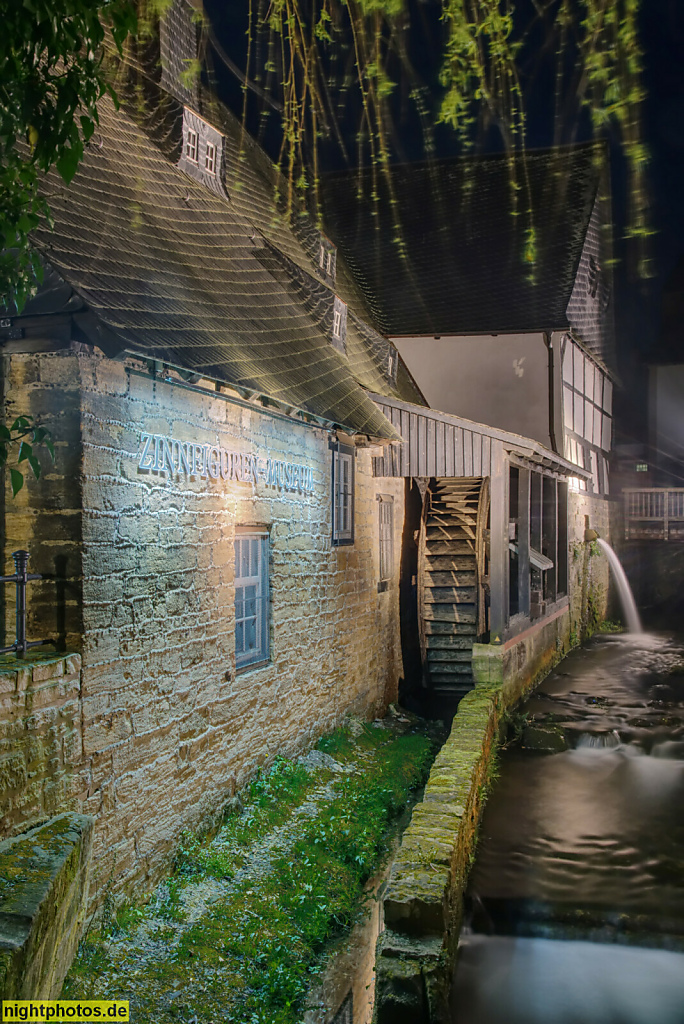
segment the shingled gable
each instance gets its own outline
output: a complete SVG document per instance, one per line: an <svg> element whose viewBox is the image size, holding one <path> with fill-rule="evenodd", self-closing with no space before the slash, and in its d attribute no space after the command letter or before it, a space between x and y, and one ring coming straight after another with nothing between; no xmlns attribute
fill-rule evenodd
<svg viewBox="0 0 684 1024"><path fill-rule="evenodd" d="M165 361L276 400L352 431L379 438L395 438L395 432L354 378L345 359L337 353L292 289L283 285L255 258L252 226L240 212L238 202L229 202L190 179L168 160L132 120L106 100L101 103L98 144L88 147L81 167L70 187L64 188L53 173L45 181L55 222L54 232L42 227L33 240L45 258L85 302L90 310L127 352Z"/></svg>
<svg viewBox="0 0 684 1024"><path fill-rule="evenodd" d="M510 333L569 328L568 308L599 186L593 143L550 151L531 151L517 171L518 180L528 176L535 232L533 264L529 260L529 218L512 215L510 169L505 156L489 156L478 159L453 159L394 166L391 171L392 203L385 177L367 170L328 174L321 184L327 231L343 253L371 309L377 329L388 335ZM522 210L526 195L521 190L518 201ZM377 187L377 201L371 197Z"/></svg>

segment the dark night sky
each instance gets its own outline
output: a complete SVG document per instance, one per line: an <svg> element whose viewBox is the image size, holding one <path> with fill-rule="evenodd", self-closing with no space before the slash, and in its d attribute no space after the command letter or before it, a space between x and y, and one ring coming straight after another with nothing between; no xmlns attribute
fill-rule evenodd
<svg viewBox="0 0 684 1024"><path fill-rule="evenodd" d="M678 328L664 339L662 328L662 294L679 261L684 261L684 0L642 0L641 22L647 97L644 108L644 132L651 156L649 179L652 225L656 231L650 250L654 275L648 282L638 282L628 271L629 262L622 238L626 221L625 169L616 146L611 147L616 251L619 261L615 274L615 306L620 372L625 387L617 405L618 440L646 440L647 422L646 412L647 376L642 367L648 362L684 360L684 333ZM428 97L437 95L440 49L437 0L412 0L411 58L419 80L425 85ZM245 68L247 0L236 3L223 0L205 0L205 7L219 41L238 66ZM548 145L546 97L551 95L553 85L541 62L529 100L529 146ZM416 118L403 116L412 105L397 103L395 150L399 159L420 159L423 155ZM238 80L216 60L215 67L217 92L237 114L242 110L242 94ZM272 114L262 125L261 140L275 159L278 145L277 118ZM452 130L442 127L437 134L437 151L440 157L459 153ZM255 131L264 104L250 96L250 130ZM339 152L331 148L327 155L329 168L340 166ZM353 138L357 118L348 118L349 137ZM484 150L496 145L493 134L484 139ZM529 59L536 59L534 39ZM580 123L578 137L586 136ZM684 321L684 294L681 300Z"/></svg>

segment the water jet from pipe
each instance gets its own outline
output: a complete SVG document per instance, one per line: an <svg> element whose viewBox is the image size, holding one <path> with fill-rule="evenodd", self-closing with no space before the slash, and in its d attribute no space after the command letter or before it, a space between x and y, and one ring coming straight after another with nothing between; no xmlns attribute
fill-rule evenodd
<svg viewBox="0 0 684 1024"><path fill-rule="evenodd" d="M615 551L604 539L597 537L597 543L606 554L617 585L620 601L629 632L639 634L643 631L637 607L627 577Z"/></svg>

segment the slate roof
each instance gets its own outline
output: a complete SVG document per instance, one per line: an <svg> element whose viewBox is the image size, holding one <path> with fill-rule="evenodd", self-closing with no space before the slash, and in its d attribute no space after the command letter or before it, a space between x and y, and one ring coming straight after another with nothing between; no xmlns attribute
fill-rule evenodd
<svg viewBox="0 0 684 1024"><path fill-rule="evenodd" d="M70 187L65 187L53 172L44 181L55 223L54 231L39 229L33 238L41 253L130 352L157 358L262 394L351 430L382 438L395 438L395 431L358 383L383 393L397 393L381 370L382 362L352 325L348 338L348 359L336 351L325 335L325 316L301 299L301 284L282 279L264 261L264 251L250 214L261 208L261 221L274 221L264 228L302 263L309 258L287 229L264 212L273 209L272 191L268 207L254 185L230 186L228 202L185 175L165 157L178 149L177 122L172 99L154 110L145 131L107 99L100 102L100 127ZM310 275L315 304L332 307L333 293ZM161 132L165 144L152 140L156 131Z"/></svg>
<svg viewBox="0 0 684 1024"><path fill-rule="evenodd" d="M452 159L392 166L389 185L383 173L369 169L329 174L323 178L322 195L327 231L340 249L366 298L376 329L387 335L505 333L568 328L567 308L599 184L592 143L550 151L528 151L524 168L518 160L515 177L521 182L527 173L533 217L513 216L511 178L507 157L497 155L474 159ZM527 262L530 223L535 225L535 263ZM525 210L525 190L518 191L519 209Z"/></svg>

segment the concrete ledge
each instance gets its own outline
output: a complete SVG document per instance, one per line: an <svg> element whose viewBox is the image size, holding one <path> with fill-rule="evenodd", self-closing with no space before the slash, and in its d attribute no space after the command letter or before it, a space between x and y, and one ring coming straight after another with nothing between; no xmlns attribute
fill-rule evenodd
<svg viewBox="0 0 684 1024"><path fill-rule="evenodd" d="M492 749L496 739L503 703L500 687L481 684L461 701L450 735L432 766L422 803L416 805L390 874L383 904L386 929L378 941L376 968L376 1024L417 1024L448 1021L448 993L463 912L463 895L471 856L474 851L481 804L485 796Z"/></svg>
<svg viewBox="0 0 684 1024"><path fill-rule="evenodd" d="M68 812L54 818L43 825L0 843L0 998L26 999L31 998L53 999L58 997L80 937L84 916L93 818Z"/></svg>
<svg viewBox="0 0 684 1024"><path fill-rule="evenodd" d="M393 864L383 902L386 929L377 942L375 1021L380 1024L449 1024L448 999L463 914L463 897L476 845L479 819L488 788L490 767L503 717L563 656L569 646L569 612L566 606L503 645L473 645L474 689L461 700L449 737L433 764L422 802L416 805Z"/></svg>
<svg viewBox="0 0 684 1024"><path fill-rule="evenodd" d="M508 707L512 706L534 685L547 675L570 648L570 608L565 605L546 618L540 620L516 636L511 637L503 645L473 644L472 670L475 683L501 687L503 697Z"/></svg>

